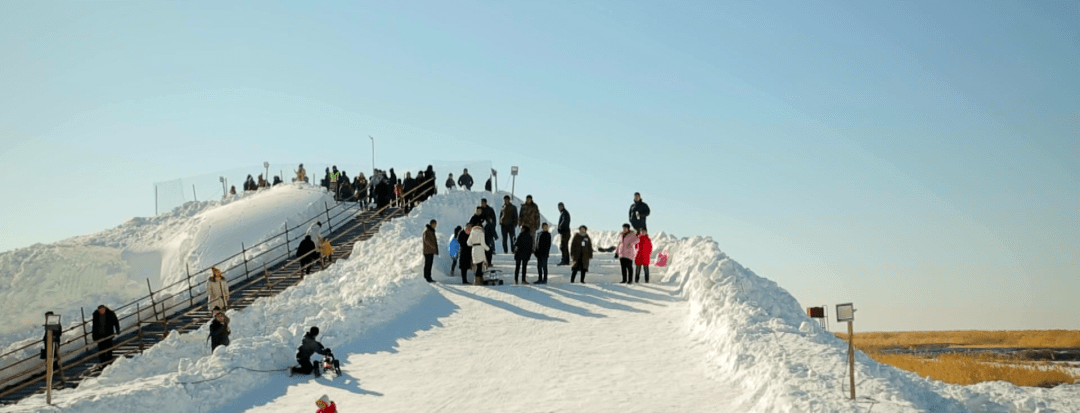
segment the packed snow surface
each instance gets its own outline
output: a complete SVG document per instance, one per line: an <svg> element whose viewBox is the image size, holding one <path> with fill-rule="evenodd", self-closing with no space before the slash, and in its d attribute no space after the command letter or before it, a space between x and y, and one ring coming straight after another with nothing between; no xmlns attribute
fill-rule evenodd
<svg viewBox="0 0 1080 413"><path fill-rule="evenodd" d="M659 233L653 237L654 252L671 251L670 267L654 271L654 285L617 285L618 274L611 257L599 252L586 285L567 284L567 267L556 267L557 251L551 262L551 283L544 286L463 287L458 276L447 276L450 262L444 251L435 262L436 285L422 281L421 233L429 219L438 219L439 243L444 249L453 226L465 223L483 193L454 192L434 197L407 216L385 224L374 238L356 245L352 256L310 276L293 288L239 312L232 311L232 344L211 354L205 343L207 327L190 334L175 334L140 356L119 361L76 389L54 393L54 407L45 406L43 397L35 396L0 412L52 411L79 412L282 412L315 411L314 401L325 393L337 402L339 411L487 411L510 412L559 411L641 412L680 411L831 412L1080 412L1080 386L1068 385L1050 389L1022 388L999 382L968 386L948 385L877 363L861 354L856 358L858 401L846 400L846 344L818 327L784 289L729 259L709 237L677 238ZM295 363L294 354L303 332L315 324L323 330L320 340L344 361L342 378L287 377L281 370ZM616 232L592 231L595 246L615 245ZM506 271L510 259L499 255L495 264ZM534 260L529 280L536 280Z"/></svg>

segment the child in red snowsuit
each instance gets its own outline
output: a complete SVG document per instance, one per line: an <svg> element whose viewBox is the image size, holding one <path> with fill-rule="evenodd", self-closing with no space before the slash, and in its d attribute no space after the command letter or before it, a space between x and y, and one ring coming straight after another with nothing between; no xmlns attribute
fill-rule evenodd
<svg viewBox="0 0 1080 413"><path fill-rule="evenodd" d="M636 260L635 258L636 269L635 282L640 282L640 278L643 267L644 269L644 282L649 283L649 268L650 258L652 251L652 246L647 229L643 227L638 230L639 235L638 238Z"/></svg>
<svg viewBox="0 0 1080 413"><path fill-rule="evenodd" d="M319 407L316 413L337 413L336 404L332 401L330 401L327 395L323 395L322 397L315 402L317 407Z"/></svg>

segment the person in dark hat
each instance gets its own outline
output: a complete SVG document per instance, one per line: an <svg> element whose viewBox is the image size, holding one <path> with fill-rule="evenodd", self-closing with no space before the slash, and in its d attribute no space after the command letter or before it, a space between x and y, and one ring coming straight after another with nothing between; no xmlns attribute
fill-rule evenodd
<svg viewBox="0 0 1080 413"><path fill-rule="evenodd" d="M318 327L312 326L304 336L301 344L298 348L296 359L300 366L291 367L291 374L312 374L315 369L310 360L311 356L317 353L325 356L331 354L331 350L325 347L315 339L319 333ZM335 367L338 367L337 362L335 359Z"/></svg>

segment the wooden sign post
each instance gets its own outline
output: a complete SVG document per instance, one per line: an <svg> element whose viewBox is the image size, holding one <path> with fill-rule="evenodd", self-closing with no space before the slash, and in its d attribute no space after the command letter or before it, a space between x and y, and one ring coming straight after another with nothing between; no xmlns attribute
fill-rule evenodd
<svg viewBox="0 0 1080 413"><path fill-rule="evenodd" d="M55 350L58 350L56 344L59 340L59 336L61 332L60 316L50 311L45 314L46 320L44 327L46 331L45 337L46 381L46 388L47 404L51 406L51 397L54 371L53 367L55 358L59 356Z"/></svg>

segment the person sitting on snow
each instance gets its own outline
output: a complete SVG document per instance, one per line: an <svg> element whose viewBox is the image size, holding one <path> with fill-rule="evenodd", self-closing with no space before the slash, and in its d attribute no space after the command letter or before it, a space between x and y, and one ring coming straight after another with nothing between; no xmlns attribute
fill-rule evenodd
<svg viewBox="0 0 1080 413"><path fill-rule="evenodd" d="M310 357L316 353L326 356L332 354L331 350L325 347L315 339L319 332L319 328L312 326L302 339L302 344L298 349L296 357L299 366L291 368L291 374L312 374L313 372L318 376L318 371L310 361ZM339 363L335 358L334 365L335 368L339 368Z"/></svg>
<svg viewBox="0 0 1080 413"><path fill-rule="evenodd" d="M329 399L328 395L324 395L314 403L319 408L316 413L337 413L336 406L334 402Z"/></svg>

